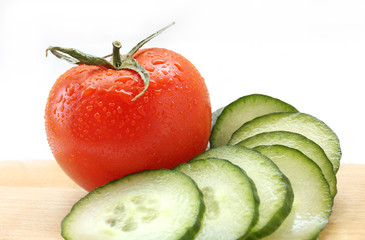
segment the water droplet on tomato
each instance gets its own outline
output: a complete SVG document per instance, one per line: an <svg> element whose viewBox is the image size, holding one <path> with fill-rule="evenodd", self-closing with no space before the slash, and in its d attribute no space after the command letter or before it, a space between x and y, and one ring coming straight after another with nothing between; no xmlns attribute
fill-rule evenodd
<svg viewBox="0 0 365 240"><path fill-rule="evenodd" d="M74 92L74 87L72 86L68 86L66 89L67 94L70 96L72 96Z"/></svg>
<svg viewBox="0 0 365 240"><path fill-rule="evenodd" d="M184 93L184 88L181 86L176 89L178 90L182 93Z"/></svg>
<svg viewBox="0 0 365 240"><path fill-rule="evenodd" d="M132 81L134 80L132 76L122 76L120 77L119 78L114 80L116 82L120 82L124 83L125 82L133 80Z"/></svg>
<svg viewBox="0 0 365 240"><path fill-rule="evenodd" d="M120 114L124 112L123 111L121 107L119 105L117 108L117 112Z"/></svg>
<svg viewBox="0 0 365 240"><path fill-rule="evenodd" d="M170 104L170 108L173 109L177 108L176 107L175 102L173 100Z"/></svg>
<svg viewBox="0 0 365 240"><path fill-rule="evenodd" d="M88 106L86 107L87 111L92 111L93 110L93 106L89 105L91 106Z"/></svg>
<svg viewBox="0 0 365 240"><path fill-rule="evenodd" d="M154 90L154 94L157 95L161 95L162 91L162 89L156 89L158 90Z"/></svg>
<svg viewBox="0 0 365 240"><path fill-rule="evenodd" d="M108 104L110 108L111 107L114 107L115 105L116 104L112 102Z"/></svg>
<svg viewBox="0 0 365 240"><path fill-rule="evenodd" d="M120 88L119 89L117 88L116 87L115 92L119 94L123 94L128 96L132 96L134 94L131 92L129 92L124 89Z"/></svg>
<svg viewBox="0 0 365 240"><path fill-rule="evenodd" d="M152 66L146 66L144 67L147 71L152 72L156 69Z"/></svg>
<svg viewBox="0 0 365 240"><path fill-rule="evenodd" d="M100 107L104 106L103 105L103 102L101 101L100 101L96 104Z"/></svg>
<svg viewBox="0 0 365 240"><path fill-rule="evenodd" d="M149 101L149 100L148 96L144 96L146 97L143 97L143 101L146 103L150 102Z"/></svg>
<svg viewBox="0 0 365 240"><path fill-rule="evenodd" d="M157 85L156 81L151 79L150 80L150 87L156 87Z"/></svg>
<svg viewBox="0 0 365 240"><path fill-rule="evenodd" d="M94 114L94 118L97 119L99 119L101 117L100 112L99 114L98 112Z"/></svg>
<svg viewBox="0 0 365 240"><path fill-rule="evenodd" d="M176 73L175 77L181 82L185 81L184 80L184 78L182 77L180 77L182 76Z"/></svg>
<svg viewBox="0 0 365 240"><path fill-rule="evenodd" d="M82 68L80 69L75 73L79 74L88 70L87 68ZM69 77L68 75L67 77Z"/></svg>
<svg viewBox="0 0 365 240"><path fill-rule="evenodd" d="M155 65L157 65L166 63L166 60L162 59L154 59L153 61L152 59L152 64Z"/></svg>
<svg viewBox="0 0 365 240"><path fill-rule="evenodd" d="M113 75L113 71L110 69L109 68L106 74L108 76L109 76Z"/></svg>
<svg viewBox="0 0 365 240"><path fill-rule="evenodd" d="M139 106L137 109L137 111L140 115L145 116L146 116L146 114L144 110L143 106Z"/></svg>
<svg viewBox="0 0 365 240"><path fill-rule="evenodd" d="M153 116L157 116L158 115L158 111L155 109L154 109L152 114Z"/></svg>
<svg viewBox="0 0 365 240"><path fill-rule="evenodd" d="M179 64L181 63L175 62L174 65L179 69L177 70L183 71L183 69L181 65Z"/></svg>
<svg viewBox="0 0 365 240"><path fill-rule="evenodd" d="M91 86L87 87L84 91L83 90L82 97L85 97L89 95L94 93L96 91L95 87Z"/></svg>
<svg viewBox="0 0 365 240"><path fill-rule="evenodd" d="M71 97L70 97L65 101L64 102L69 105L76 100L77 97L75 96Z"/></svg>
<svg viewBox="0 0 365 240"><path fill-rule="evenodd" d="M113 114L109 111L106 113L107 117L109 117Z"/></svg>
<svg viewBox="0 0 365 240"><path fill-rule="evenodd" d="M63 95L60 95L56 102L58 103L62 101L63 97Z"/></svg>

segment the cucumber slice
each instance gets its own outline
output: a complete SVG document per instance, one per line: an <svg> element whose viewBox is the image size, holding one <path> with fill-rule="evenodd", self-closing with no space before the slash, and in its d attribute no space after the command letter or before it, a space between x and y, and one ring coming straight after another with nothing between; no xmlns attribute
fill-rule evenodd
<svg viewBox="0 0 365 240"><path fill-rule="evenodd" d="M259 200L257 196L255 185L250 178L246 175L242 169L226 160L212 158L208 160L195 160L177 166L173 169L183 172L192 178L197 184L203 193L203 197L206 208L206 211L201 230L198 234L195 239L202 240L243 239L256 223L258 219L258 208Z"/></svg>
<svg viewBox="0 0 365 240"><path fill-rule="evenodd" d="M217 148L211 149L199 155L195 159L205 159L213 157L225 159L242 168L254 182L256 186L258 195L260 199L259 214L259 220L252 230L247 239L257 239L268 235L275 231L289 214L293 201L293 193L289 181L272 161L258 152L257 151L240 146L223 146Z"/></svg>
<svg viewBox="0 0 365 240"><path fill-rule="evenodd" d="M264 132L279 131L285 131L294 132L303 135L318 144L324 151L331 162L335 173L337 173L340 164L341 152L339 140L336 134L322 121L308 114L302 113L273 113L259 117L241 126L232 136L229 142L229 145L233 145L245 139Z"/></svg>
<svg viewBox="0 0 365 240"><path fill-rule="evenodd" d="M92 191L74 205L71 211L64 219L62 223L62 235L65 239L72 240L114 240L118 239L139 240L154 240L193 239L196 234L199 230L201 225L201 220L204 214L205 206L202 199L202 194L193 180L181 172L163 169L156 170L147 170L127 176L109 183Z"/></svg>
<svg viewBox="0 0 365 240"><path fill-rule="evenodd" d="M320 168L309 158L301 152L295 149L279 145L274 145L270 146L260 146L255 148L263 154L270 158L290 180L295 196L292 210L288 217L274 233L263 239L268 240L313 240L317 238L320 232L327 224L331 213L332 205L332 199L327 181L325 179Z"/></svg>
<svg viewBox="0 0 365 240"><path fill-rule="evenodd" d="M213 125L210 141L210 148L226 145L231 137L232 133L237 130L240 126L246 122L251 120L259 116L265 115L269 113L278 112L297 112L296 108L280 100L266 95L258 94L252 94L240 98L231 103L218 112L222 111L217 118L218 119L213 119L214 127Z"/></svg>
<svg viewBox="0 0 365 240"><path fill-rule="evenodd" d="M296 133L283 131L276 131L272 132L268 132L259 134L244 140L237 144L251 148L261 145L282 145L296 149L300 151L313 160L321 169L330 187L331 195L333 199L337 192L337 183L336 176L333 169L333 166L321 147L314 142L302 135Z"/></svg>

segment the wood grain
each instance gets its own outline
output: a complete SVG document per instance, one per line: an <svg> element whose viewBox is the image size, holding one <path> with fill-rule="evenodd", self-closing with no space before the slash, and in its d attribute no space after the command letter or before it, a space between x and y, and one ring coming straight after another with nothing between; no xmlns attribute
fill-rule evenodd
<svg viewBox="0 0 365 240"><path fill-rule="evenodd" d="M64 174L55 161L49 161L30 161L26 162L10 161L0 161L0 240L61 240L60 231L60 225L63 218L69 211L74 203L87 193L75 184ZM359 164L343 164L340 169L337 175L338 179L338 191L329 224L323 231L320 236L322 240L365 240L365 165Z"/></svg>

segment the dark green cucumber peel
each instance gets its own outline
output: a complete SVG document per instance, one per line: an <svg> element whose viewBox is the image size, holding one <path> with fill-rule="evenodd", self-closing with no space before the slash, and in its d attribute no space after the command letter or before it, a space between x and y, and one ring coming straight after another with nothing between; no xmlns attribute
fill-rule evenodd
<svg viewBox="0 0 365 240"><path fill-rule="evenodd" d="M192 160L199 159L203 159L216 158L225 159L242 168L254 182L256 186L260 200L259 213L260 215L258 225L256 224L246 239L258 239L268 235L275 231L290 213L294 197L289 180L285 176L270 159L264 156L257 151L240 146L221 146L207 151L199 155ZM270 194L275 194L274 187L271 189L266 189L275 179L275 190L283 191L281 195L276 193L275 198L279 196L283 198L279 202L270 198ZM270 208L274 205L274 202L281 205L275 207L272 211ZM271 215L263 217L264 214L268 214L269 211Z"/></svg>
<svg viewBox="0 0 365 240"><path fill-rule="evenodd" d="M210 148L226 145L230 138L233 132L239 128L242 124L255 118L269 113L278 112L299 112L296 108L285 102L279 99L271 97L266 95L260 94L254 94L250 95L244 96L234 101L225 107L220 109L213 113L212 126L213 126L210 141Z"/></svg>
<svg viewBox="0 0 365 240"><path fill-rule="evenodd" d="M321 169L330 187L331 195L333 199L337 192L337 181L336 176L333 169L333 165L326 155L322 148L317 144L311 140L302 135L293 132L281 131L273 131L271 132L266 132L257 134L242 141L237 144L243 146L247 147L252 148L262 145L282 145L296 149L302 152L307 156L317 163Z"/></svg>
<svg viewBox="0 0 365 240"><path fill-rule="evenodd" d="M150 191L144 192L139 192L138 188L140 187L153 190L154 185L150 183L158 179L159 184L171 185L169 179L175 181L180 181L179 188L183 187L190 189L185 191L193 198L184 203L191 205L195 200L194 209L194 216L189 216L188 226L182 226L177 230L176 237L167 239L190 240L194 238L201 228L201 224L205 211L205 206L203 200L203 196L196 184L190 177L178 171L163 169L157 169L155 170L146 170L128 175L120 179L114 180L103 186L95 189L82 198L74 205L69 213L63 220L61 224L61 235L67 240L87 240L98 239L120 239L120 236L115 238L113 237L119 234L126 234L128 239L139 239L127 234L134 231L140 231L134 222L130 222L134 215L127 219L128 221L121 222L121 212L125 211L123 199L125 193L128 195L128 191L137 190L137 197L142 194L148 195ZM147 239L162 240L170 231L167 227L157 226L150 233L152 237ZM142 219L147 221L144 223L138 222L142 229L144 224L148 224L156 220L147 215L154 209L141 206L139 213L142 213ZM82 230L78 224L84 225L86 221L97 226L91 226L94 232L90 234L91 229ZM97 212L100 214L92 215L93 218L87 217L87 219L77 219L78 215L86 213L85 212L93 213ZM114 195L117 195L111 204L103 203ZM168 196L160 190L154 197L163 196ZM147 181L138 183L138 178L146 178ZM99 228L97 233L103 236L95 236L95 228ZM171 175L163 179L158 177L161 175ZM132 204L140 204L138 198L135 203L132 198ZM129 183L133 183L134 180L137 185L128 186ZM123 184L127 184L127 188L123 189ZM98 208L95 203L103 205ZM156 237L152 234L161 234ZM145 218L143 218L143 213L146 213ZM117 206L122 206L122 210ZM122 189L118 188L122 185ZM180 205L175 210L181 207Z"/></svg>

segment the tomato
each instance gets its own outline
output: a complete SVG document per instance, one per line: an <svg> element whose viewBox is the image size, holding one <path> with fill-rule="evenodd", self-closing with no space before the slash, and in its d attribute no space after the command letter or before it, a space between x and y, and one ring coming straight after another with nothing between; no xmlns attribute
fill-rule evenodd
<svg viewBox="0 0 365 240"><path fill-rule="evenodd" d="M89 191L110 181L132 173L146 169L169 168L189 160L206 149L211 127L211 108L209 94L203 78L194 65L181 55L169 50L160 48L150 48L137 51L132 57L149 73L150 83L146 91L137 99L133 101L134 97L144 90L144 83L140 75L135 71L128 69L117 70L95 65L81 65L71 68L58 78L50 92L46 106L45 115L45 125L49 145L55 158L64 171L80 186Z"/></svg>

